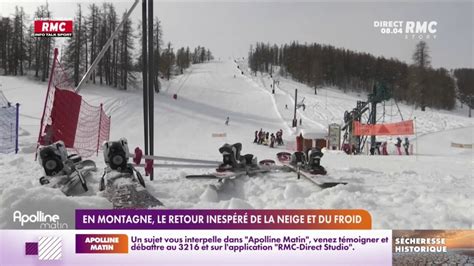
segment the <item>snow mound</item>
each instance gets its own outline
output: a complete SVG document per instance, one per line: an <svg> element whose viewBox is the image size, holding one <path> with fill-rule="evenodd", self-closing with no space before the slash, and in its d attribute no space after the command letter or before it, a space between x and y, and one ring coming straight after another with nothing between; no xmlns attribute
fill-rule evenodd
<svg viewBox="0 0 474 266"><path fill-rule="evenodd" d="M285 199L294 199L300 197L302 197L302 191L298 185L291 183L286 185L285 189L283 194Z"/></svg>
<svg viewBox="0 0 474 266"><path fill-rule="evenodd" d="M22 145L21 149L21 153L35 153L36 149L36 145L32 144L30 145Z"/></svg>
<svg viewBox="0 0 474 266"><path fill-rule="evenodd" d="M18 210L23 215L28 215L35 214L39 211L50 215L57 214L60 218L59 223L66 223L68 228L70 229L75 227L75 209L88 209L92 208L96 209L107 208L111 208L111 205L105 198L97 196L89 196L84 200L86 197L67 197L59 190L40 186L27 189L19 186L5 189L1 195L0 202L0 228L23 229L38 229L38 223L27 223L22 226L17 222L13 222L13 213Z"/></svg>
<svg viewBox="0 0 474 266"><path fill-rule="evenodd" d="M218 194L216 190L216 189L211 186L207 186L207 187L203 193L201 194L200 199L201 201L206 202L217 202L218 200Z"/></svg>
<svg viewBox="0 0 474 266"><path fill-rule="evenodd" d="M10 166L18 166L24 163L25 161L23 157L18 157L14 159L9 162Z"/></svg>
<svg viewBox="0 0 474 266"><path fill-rule="evenodd" d="M407 176L413 176L411 175L415 176L418 175L416 171L412 170L405 170L401 172L402 175Z"/></svg>
<svg viewBox="0 0 474 266"><path fill-rule="evenodd" d="M244 200L236 198L232 198L229 202L227 208L228 209L254 209L254 208L251 204Z"/></svg>

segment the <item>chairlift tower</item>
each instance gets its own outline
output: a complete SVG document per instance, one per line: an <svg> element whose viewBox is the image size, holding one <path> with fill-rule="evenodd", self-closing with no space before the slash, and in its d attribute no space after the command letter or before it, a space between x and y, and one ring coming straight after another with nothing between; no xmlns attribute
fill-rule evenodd
<svg viewBox="0 0 474 266"><path fill-rule="evenodd" d="M360 153L363 149L363 147L368 137L354 136L353 133L353 121L361 122L364 113L369 112L367 122L367 124L375 125L377 122L377 104L389 100L392 96L390 91L382 82L376 82L372 89L372 93L368 95L368 101L357 101L357 106L351 111L346 111L344 115L344 122L345 124L342 129L345 131L343 143L347 143L352 146L355 146L356 153ZM371 136L371 146L375 148L376 142L376 136Z"/></svg>

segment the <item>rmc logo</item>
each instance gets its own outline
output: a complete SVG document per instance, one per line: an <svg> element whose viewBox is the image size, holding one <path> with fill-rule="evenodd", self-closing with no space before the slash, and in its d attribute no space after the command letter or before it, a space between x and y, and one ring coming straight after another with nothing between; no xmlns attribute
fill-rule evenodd
<svg viewBox="0 0 474 266"><path fill-rule="evenodd" d="M387 20L383 20L381 21L377 20L373 23L374 28L379 28L381 33L387 35L405 35L405 39L436 39L437 35L437 28L438 24L437 21L417 21Z"/></svg>
<svg viewBox="0 0 474 266"><path fill-rule="evenodd" d="M72 37L73 29L73 20L63 20L41 19L34 19L34 31L33 36L36 37Z"/></svg>
<svg viewBox="0 0 474 266"><path fill-rule="evenodd" d="M435 34L437 31L436 27L438 22L434 21L407 21L406 24L405 33L408 34L427 34L427 33L431 34Z"/></svg>
<svg viewBox="0 0 474 266"><path fill-rule="evenodd" d="M405 33L405 39L436 39L437 35L436 36L437 30L437 21L408 21L406 22Z"/></svg>

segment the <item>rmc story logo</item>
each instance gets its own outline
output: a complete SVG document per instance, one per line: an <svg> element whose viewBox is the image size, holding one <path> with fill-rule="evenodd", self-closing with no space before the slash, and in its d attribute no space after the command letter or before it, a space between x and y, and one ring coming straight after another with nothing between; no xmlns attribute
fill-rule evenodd
<svg viewBox="0 0 474 266"><path fill-rule="evenodd" d="M56 19L42 18L34 19L34 31L32 35L34 37L72 37L73 31L73 20L69 19Z"/></svg>
<svg viewBox="0 0 474 266"><path fill-rule="evenodd" d="M373 22L373 27L380 30L380 33L386 35L398 35L402 36L406 39L416 39L420 40L427 39L437 39L437 28L438 24L437 21L411 21L393 20L381 21L377 20Z"/></svg>
<svg viewBox="0 0 474 266"><path fill-rule="evenodd" d="M40 229L68 229L67 223L60 223L60 216L56 214L46 214L41 211L37 211L33 214L24 214L20 211L16 210L13 214L13 223L20 223L21 227L31 224L38 224Z"/></svg>

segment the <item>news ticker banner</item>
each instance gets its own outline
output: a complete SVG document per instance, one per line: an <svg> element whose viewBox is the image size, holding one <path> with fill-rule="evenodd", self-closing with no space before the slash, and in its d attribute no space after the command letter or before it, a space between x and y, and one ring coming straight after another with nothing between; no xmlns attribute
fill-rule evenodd
<svg viewBox="0 0 474 266"><path fill-rule="evenodd" d="M327 230L107 230L0 230L0 265L126 265L130 264L139 265L159 264L165 265L336 265L474 265L474 235L472 230Z"/></svg>
<svg viewBox="0 0 474 266"><path fill-rule="evenodd" d="M361 265L389 265L434 264L440 261L464 265L473 263L474 235L472 230L456 231L418 231L371 230L371 216L365 211L359 210L157 210L76 210L76 230L0 230L0 265L47 265L52 263L68 265L147 264L160 261L160 265L188 264L197 265L224 265L230 263L236 265L325 265L340 264ZM46 215L26 216L20 217L24 223L36 221L47 223L48 219L59 218Z"/></svg>
<svg viewBox="0 0 474 266"><path fill-rule="evenodd" d="M0 265L159 265L257 265L328 265L348 263L352 265L390 265L392 260L391 231L387 230L2 230L0 241Z"/></svg>

